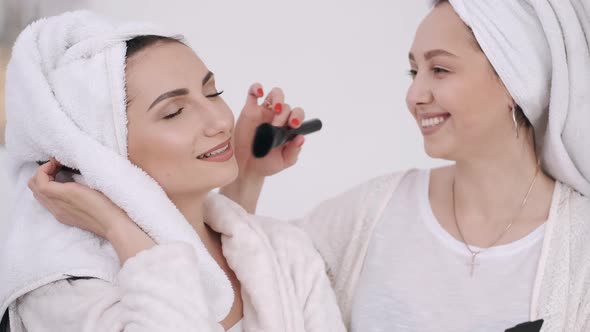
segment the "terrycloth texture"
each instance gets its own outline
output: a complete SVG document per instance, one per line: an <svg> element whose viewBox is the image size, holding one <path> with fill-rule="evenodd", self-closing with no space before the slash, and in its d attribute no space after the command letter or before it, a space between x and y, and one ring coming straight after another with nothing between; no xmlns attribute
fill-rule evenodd
<svg viewBox="0 0 590 332"><path fill-rule="evenodd" d="M462 19L472 30L483 51L511 94L533 125L544 168L556 179L569 185L586 196L590 195L590 2L586 0L449 0L451 5Z"/></svg>
<svg viewBox="0 0 590 332"><path fill-rule="evenodd" d="M218 332L224 329L207 315L207 301L200 286L198 268L199 262L191 247L185 244L170 244L155 247L129 259L122 268L114 285L97 279L85 280L59 281L36 290L20 298L11 309L13 332L61 331L111 332L126 331L181 331ZM208 204L207 219L210 226L222 234L223 254L241 282L241 292L244 303L244 317L242 322L244 331L277 332L345 332L334 294L324 270L324 263L303 231L287 223L248 216L244 210L224 197L214 194Z"/></svg>
<svg viewBox="0 0 590 332"><path fill-rule="evenodd" d="M569 186L557 182L556 197L560 201L554 215L546 225L542 252L537 271L531 306L530 320L545 319L542 332L590 332L590 242L590 200L576 192ZM403 172L383 176L367 182L339 196L322 203L303 219L295 221L295 224L303 228L311 238L325 261L346 325L350 327L351 304L375 224L381 218L384 208L395 190L400 180L407 173Z"/></svg>
<svg viewBox="0 0 590 332"><path fill-rule="evenodd" d="M114 282L119 268L118 258L110 244L87 232L58 223L50 213L35 200L26 184L38 167L36 161L48 160L52 156L65 165L81 170L82 176L75 179L102 192L125 211L138 225L158 243L183 242L193 245L199 260L200 277L213 312L218 319L224 318L231 308L233 296L229 280L207 252L193 229L155 181L127 160L127 149L125 79L125 63L126 41L138 35L169 35L145 25L114 25L89 12L73 12L35 22L23 31L16 42L7 71L7 144L10 166L9 176L14 182L14 201L6 232L0 235L0 314L19 296L53 281L73 276L90 276Z"/></svg>

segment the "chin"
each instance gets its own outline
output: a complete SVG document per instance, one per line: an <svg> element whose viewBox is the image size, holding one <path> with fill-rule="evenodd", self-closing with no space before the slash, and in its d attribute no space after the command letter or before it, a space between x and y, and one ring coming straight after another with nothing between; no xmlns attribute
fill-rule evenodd
<svg viewBox="0 0 590 332"><path fill-rule="evenodd" d="M226 164L221 166L221 165L211 168L201 169L190 175L183 176L177 179L179 181L177 189L185 193L206 193L234 182L238 175L238 167L236 162L229 162ZM186 179L193 179L193 182L187 182Z"/></svg>
<svg viewBox="0 0 590 332"><path fill-rule="evenodd" d="M229 163L220 169L216 170L215 174L211 174L208 176L216 181L212 185L213 189L222 187L227 185L235 181L238 176L238 166L234 158L234 162Z"/></svg>
<svg viewBox="0 0 590 332"><path fill-rule="evenodd" d="M222 187L227 185L233 182L237 179L238 175L238 170L237 163L234 171L233 169L232 172L228 172L223 178L219 186L216 187Z"/></svg>
<svg viewBox="0 0 590 332"><path fill-rule="evenodd" d="M424 150L428 156L435 159L439 159L452 160L452 149L448 145L443 143L439 141L435 142L429 142L425 140L424 145Z"/></svg>

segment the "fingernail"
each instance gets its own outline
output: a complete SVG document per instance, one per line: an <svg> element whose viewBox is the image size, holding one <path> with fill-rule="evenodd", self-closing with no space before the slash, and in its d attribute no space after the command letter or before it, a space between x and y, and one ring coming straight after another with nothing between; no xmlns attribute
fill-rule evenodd
<svg viewBox="0 0 590 332"><path fill-rule="evenodd" d="M280 113L282 112L282 105L281 103L277 103L276 105L275 103L274 109L275 113L279 114Z"/></svg>
<svg viewBox="0 0 590 332"><path fill-rule="evenodd" d="M293 127L294 128L299 126L300 124L300 123L299 119L295 118L291 119L291 127Z"/></svg>
<svg viewBox="0 0 590 332"><path fill-rule="evenodd" d="M265 94L264 93L262 88L258 88L257 91L257 96L259 97L261 97Z"/></svg>

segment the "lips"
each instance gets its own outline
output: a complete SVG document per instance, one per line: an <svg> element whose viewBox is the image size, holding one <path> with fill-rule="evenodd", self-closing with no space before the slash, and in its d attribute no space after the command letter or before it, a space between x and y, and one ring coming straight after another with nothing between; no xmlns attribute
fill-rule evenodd
<svg viewBox="0 0 590 332"><path fill-rule="evenodd" d="M430 127L435 126L445 121L446 119L446 118L442 116L437 116L439 117L435 117L426 119L422 119L420 123L422 127Z"/></svg>
<svg viewBox="0 0 590 332"><path fill-rule="evenodd" d="M417 119L423 134L425 135L429 135L435 132L451 117L451 113L422 113L418 115Z"/></svg>
<svg viewBox="0 0 590 332"><path fill-rule="evenodd" d="M205 160L212 157L216 156L225 152L229 149L230 149L230 141L228 138L228 140L224 142L197 156L197 159L201 160Z"/></svg>

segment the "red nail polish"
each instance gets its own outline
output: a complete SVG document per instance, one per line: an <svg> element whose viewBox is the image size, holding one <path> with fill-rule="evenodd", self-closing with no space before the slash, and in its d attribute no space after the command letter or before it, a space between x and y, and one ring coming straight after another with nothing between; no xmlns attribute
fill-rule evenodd
<svg viewBox="0 0 590 332"><path fill-rule="evenodd" d="M294 127L298 127L300 123L299 119L295 118L294 118L292 119L291 120L291 127L296 128Z"/></svg>
<svg viewBox="0 0 590 332"><path fill-rule="evenodd" d="M264 93L262 88L258 88L257 91L257 96L259 97L261 97L265 94Z"/></svg>
<svg viewBox="0 0 590 332"><path fill-rule="evenodd" d="M282 112L282 105L281 103L277 103L274 108L275 112L276 113L278 114Z"/></svg>

